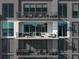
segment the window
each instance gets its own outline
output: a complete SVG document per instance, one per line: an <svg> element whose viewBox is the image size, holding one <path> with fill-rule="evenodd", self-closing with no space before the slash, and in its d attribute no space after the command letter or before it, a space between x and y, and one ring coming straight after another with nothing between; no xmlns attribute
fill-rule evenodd
<svg viewBox="0 0 79 59"><path fill-rule="evenodd" d="M2 39L2 52L6 53L9 52L10 52L10 39L9 41L6 37L5 39Z"/></svg>
<svg viewBox="0 0 79 59"><path fill-rule="evenodd" d="M14 5L10 3L9 4L7 3L3 3L2 6L2 12L3 16L8 17L14 17Z"/></svg>
<svg viewBox="0 0 79 59"><path fill-rule="evenodd" d="M68 49L68 44L67 40L69 39L59 39L58 44L58 50L61 51L67 51Z"/></svg>
<svg viewBox="0 0 79 59"><path fill-rule="evenodd" d="M39 33L43 32L47 32L47 23L31 23L24 25L24 32L33 33L31 34L35 33L35 35L39 35Z"/></svg>
<svg viewBox="0 0 79 59"><path fill-rule="evenodd" d="M67 56L62 54L63 55L60 55L58 59L68 59L68 57Z"/></svg>
<svg viewBox="0 0 79 59"><path fill-rule="evenodd" d="M3 36L7 36L7 31L8 33L7 29L2 29L2 34Z"/></svg>
<svg viewBox="0 0 79 59"><path fill-rule="evenodd" d="M67 4L59 4L58 7L58 16L61 17L67 17Z"/></svg>
<svg viewBox="0 0 79 59"><path fill-rule="evenodd" d="M24 4L24 14L28 13L30 9L29 10L30 5L26 4Z"/></svg>
<svg viewBox="0 0 79 59"><path fill-rule="evenodd" d="M47 12L47 4L44 4L42 7L42 11Z"/></svg>
<svg viewBox="0 0 79 59"><path fill-rule="evenodd" d="M41 13L42 14L46 14L47 12L47 4L45 3L43 4L24 4L23 7L23 13L26 14L31 13L32 14L36 14L36 16Z"/></svg>
<svg viewBox="0 0 79 59"><path fill-rule="evenodd" d="M67 22L65 22L59 21L58 24L58 36L67 36L67 29L68 25L67 27Z"/></svg>
<svg viewBox="0 0 79 59"><path fill-rule="evenodd" d="M2 55L2 59L14 59L14 55Z"/></svg>
<svg viewBox="0 0 79 59"><path fill-rule="evenodd" d="M2 36L13 36L14 34L14 26L13 22L9 22L9 23L5 21L4 20L1 24L2 30Z"/></svg>
<svg viewBox="0 0 79 59"><path fill-rule="evenodd" d="M13 36L14 34L14 27L13 22L9 22L8 34L8 36Z"/></svg>
<svg viewBox="0 0 79 59"><path fill-rule="evenodd" d="M72 36L79 36L79 22L72 22Z"/></svg>
<svg viewBox="0 0 79 59"><path fill-rule="evenodd" d="M79 55L72 55L72 59L79 59Z"/></svg>
<svg viewBox="0 0 79 59"><path fill-rule="evenodd" d="M1 24L2 30L2 34L3 36L7 36L7 31L8 25L7 27L7 22L2 22Z"/></svg>
<svg viewBox="0 0 79 59"><path fill-rule="evenodd" d="M10 59L10 55L2 55L2 59Z"/></svg>
<svg viewBox="0 0 79 59"><path fill-rule="evenodd" d="M47 39L46 41L42 40L36 40L32 41L26 40L28 41L24 40L19 40L18 47L19 45L18 49L24 49L31 50L33 46L34 49L47 49Z"/></svg>
<svg viewBox="0 0 79 59"><path fill-rule="evenodd" d="M75 18L79 18L79 4L75 3L76 4L72 4L72 17Z"/></svg>
<svg viewBox="0 0 79 59"><path fill-rule="evenodd" d="M73 40L72 38L72 43L73 47L72 45L72 51L78 53L79 51L79 39L74 38Z"/></svg>
<svg viewBox="0 0 79 59"><path fill-rule="evenodd" d="M31 4L30 7L30 11L31 13L35 12L35 5Z"/></svg>

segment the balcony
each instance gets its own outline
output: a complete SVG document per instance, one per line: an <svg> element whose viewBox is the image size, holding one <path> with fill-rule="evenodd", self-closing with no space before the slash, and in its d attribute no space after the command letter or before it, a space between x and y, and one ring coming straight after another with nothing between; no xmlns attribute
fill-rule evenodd
<svg viewBox="0 0 79 59"><path fill-rule="evenodd" d="M56 34L44 32L27 32L25 33L17 33L17 39L58 39L58 36Z"/></svg>
<svg viewBox="0 0 79 59"><path fill-rule="evenodd" d="M50 19L54 18L52 19L56 18L54 19L58 18L58 16L57 12L51 13L53 12L49 12L49 14L46 13L48 12L41 12L43 13L39 12L34 13L36 12L27 12L29 13L24 12L23 15L21 12L17 12L16 15L18 19ZM63 18L63 17L62 16L62 18Z"/></svg>
<svg viewBox="0 0 79 59"><path fill-rule="evenodd" d="M41 49L30 50L24 49L19 49L17 50L16 51L17 55L20 56L25 56L30 57L28 56L33 57L55 57L53 56L58 57L59 51L58 53L57 49L53 50Z"/></svg>

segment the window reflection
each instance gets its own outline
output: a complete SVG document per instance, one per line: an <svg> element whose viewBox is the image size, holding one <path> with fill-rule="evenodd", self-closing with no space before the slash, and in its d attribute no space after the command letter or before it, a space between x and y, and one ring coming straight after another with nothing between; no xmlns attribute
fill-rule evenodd
<svg viewBox="0 0 79 59"><path fill-rule="evenodd" d="M67 36L67 22L63 22L61 21L59 22L58 23L58 35L61 36Z"/></svg>
<svg viewBox="0 0 79 59"><path fill-rule="evenodd" d="M24 33L27 32L32 34L33 35L37 35L38 37L41 33L46 32L47 32L47 23L41 24L37 23L39 24L28 24L24 25Z"/></svg>

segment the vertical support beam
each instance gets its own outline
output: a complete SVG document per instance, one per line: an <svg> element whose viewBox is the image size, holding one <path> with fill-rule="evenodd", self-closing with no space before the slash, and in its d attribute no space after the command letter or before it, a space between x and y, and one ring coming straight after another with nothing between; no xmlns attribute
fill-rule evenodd
<svg viewBox="0 0 79 59"><path fill-rule="evenodd" d="M54 21L52 25L52 33L58 35L58 22L56 21Z"/></svg>
<svg viewBox="0 0 79 59"><path fill-rule="evenodd" d="M48 22L47 25L47 32L50 33L52 32L52 22Z"/></svg>
<svg viewBox="0 0 79 59"><path fill-rule="evenodd" d="M14 59L18 59L18 57L16 53L18 48L18 44L19 40L18 39L14 39Z"/></svg>
<svg viewBox="0 0 79 59"><path fill-rule="evenodd" d="M19 21L14 21L14 37L17 37L18 36L19 28Z"/></svg>

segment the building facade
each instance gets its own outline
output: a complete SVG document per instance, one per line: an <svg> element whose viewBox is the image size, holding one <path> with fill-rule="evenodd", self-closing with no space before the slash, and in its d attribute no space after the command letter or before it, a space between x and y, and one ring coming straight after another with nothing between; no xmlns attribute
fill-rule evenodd
<svg viewBox="0 0 79 59"><path fill-rule="evenodd" d="M79 0L0 0L0 59L79 59Z"/></svg>

